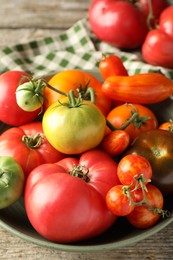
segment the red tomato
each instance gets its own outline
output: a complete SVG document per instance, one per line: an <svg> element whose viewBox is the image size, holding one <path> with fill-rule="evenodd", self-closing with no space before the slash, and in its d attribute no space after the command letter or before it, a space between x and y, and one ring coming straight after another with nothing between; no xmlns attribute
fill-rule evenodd
<svg viewBox="0 0 173 260"><path fill-rule="evenodd" d="M163 31L167 34L173 39L173 6L170 6L165 9L164 10L161 14L159 21L159 29Z"/></svg>
<svg viewBox="0 0 173 260"><path fill-rule="evenodd" d="M173 39L168 34L163 31L158 29L153 29L155 30L152 30L148 33L142 46L142 54L145 61L153 65L166 67L167 68L173 68Z"/></svg>
<svg viewBox="0 0 173 260"><path fill-rule="evenodd" d="M96 77L89 73L84 71L78 70L72 69L74 70L68 70L62 71L56 74L52 77L50 79L48 82L51 86L65 93L69 93L70 89L71 90L81 89L80 93L84 100L89 100L89 95L85 96L86 91L86 87L90 87L94 89L96 98L96 104L105 116L110 111L111 105L111 101L102 93L101 86L102 84ZM45 88L45 95L47 99L47 100L44 105L45 109L46 110L51 104L64 97L64 96L54 91L49 88Z"/></svg>
<svg viewBox="0 0 173 260"><path fill-rule="evenodd" d="M106 206L105 198L109 189L118 183L118 179L116 174L117 164L112 158L105 153L99 150L90 150L89 152L83 153L79 159L71 158L66 158L54 164L44 164L34 169L30 174L26 182L26 185L24 197L25 206L28 217L31 223L38 233L49 240L62 243L74 242L90 238L100 234L107 230L116 220L116 216L111 213Z"/></svg>
<svg viewBox="0 0 173 260"><path fill-rule="evenodd" d="M91 4L89 9L88 16L90 25L92 30L99 39L109 43L123 49L133 49L139 47L143 42L148 31L148 29L145 16L136 8L133 4L126 1L104 0L94 0Z"/></svg>
<svg viewBox="0 0 173 260"><path fill-rule="evenodd" d="M43 133L42 126L42 122L34 122L18 127L14 127L7 130L1 134L0 139L0 156L10 156L14 158L21 166L26 177L32 169L41 164L49 162L53 163L65 157L64 155L51 146L45 137Z"/></svg>
<svg viewBox="0 0 173 260"><path fill-rule="evenodd" d="M117 185L113 187L108 191L108 192L106 196L106 200L107 206L110 211L117 216L125 216L129 214L134 210L135 206L132 204L130 204L130 201L128 197L123 190L124 186L122 185Z"/></svg>
<svg viewBox="0 0 173 260"><path fill-rule="evenodd" d="M30 76L30 75L23 71L8 71L0 75L0 87L1 91L0 98L0 121L13 126L18 126L23 124L28 123L35 119L38 115L40 111L41 110L37 110L33 112L27 112L23 110L17 105L15 92L18 86L20 81L23 76Z"/></svg>
<svg viewBox="0 0 173 260"><path fill-rule="evenodd" d="M138 112L136 119L132 122L124 129L130 136L130 141L134 140L139 134L140 133L148 130L155 129L158 127L158 123L157 119L155 115L150 109L145 106L138 104L132 104L134 105L128 104L124 104L114 108L109 112L107 116L107 120L116 128L122 128L122 126L126 124L129 119L133 116L134 118L134 113Z"/></svg>
<svg viewBox="0 0 173 260"><path fill-rule="evenodd" d="M99 70L103 78L104 79L105 79L110 76L117 75L124 75L124 76L128 75L128 73L121 59L117 56L112 54L113 55L106 56L104 55L102 60L99 63Z"/></svg>
<svg viewBox="0 0 173 260"><path fill-rule="evenodd" d="M150 25L154 27L158 22L160 15L165 8L166 8L167 4L167 0L137 0L137 5L139 9L146 17L146 20L150 14L151 11L152 11L152 16L150 21ZM151 2L151 6L152 10L151 10L150 11L150 6L149 2Z"/></svg>
<svg viewBox="0 0 173 260"><path fill-rule="evenodd" d="M117 170L117 174L120 181L123 185L130 185L132 189L133 188L138 184L138 180L137 179L141 177L142 174L143 176L143 183L146 184L151 180L152 176L152 168L149 162L145 157L135 154L130 154L125 156L119 161ZM139 185L140 187L140 183L139 181Z"/></svg>
<svg viewBox="0 0 173 260"><path fill-rule="evenodd" d="M130 224L137 228L144 229L151 227L159 220L160 216L161 215L154 212L148 206L144 205L141 206L136 206L134 210L127 216L127 220L128 220ZM162 210L163 206L164 200L163 196L159 189L155 186L151 184L147 184L147 188L148 192L146 192L146 198L149 205L156 209L156 208ZM136 202L141 201L143 198L143 194L141 189L134 191L136 199Z"/></svg>
<svg viewBox="0 0 173 260"><path fill-rule="evenodd" d="M107 153L112 156L117 156L123 153L128 146L130 142L130 137L128 133L126 131L122 130L115 130L105 135L100 145L101 149Z"/></svg>

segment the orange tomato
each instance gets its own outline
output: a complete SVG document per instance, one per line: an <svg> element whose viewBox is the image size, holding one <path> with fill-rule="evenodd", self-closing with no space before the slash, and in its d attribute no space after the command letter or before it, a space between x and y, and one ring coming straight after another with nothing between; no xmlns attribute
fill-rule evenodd
<svg viewBox="0 0 173 260"><path fill-rule="evenodd" d="M110 111L107 116L107 119L112 125L114 127L117 129L124 129L130 136L130 142L134 140L139 134L140 133L148 130L155 129L158 127L158 122L156 117L152 110L147 107L143 105L137 104L129 104L125 103L125 104L117 106ZM133 118L132 122L130 122L128 126L124 127L127 122L131 117Z"/></svg>
<svg viewBox="0 0 173 260"><path fill-rule="evenodd" d="M169 122L165 122L160 125L159 128L159 129L166 130L172 132L173 132L173 121L170 120Z"/></svg>
<svg viewBox="0 0 173 260"><path fill-rule="evenodd" d="M94 89L96 98L96 103L97 107L101 110L104 115L107 115L111 108L111 101L109 98L105 97L101 89L102 83L94 76L88 72L83 71L79 70L72 69L70 70L65 70L58 73L51 77L49 81L48 80L48 84L57 89L63 92L67 93L71 90L78 90L76 89L82 88L82 90L81 94L83 95L83 91L84 91L86 87L91 87ZM45 89L45 95L47 99L47 103L45 100L44 109L46 110L51 104L60 99L64 96L60 94L47 87ZM83 99L89 99L89 97L87 97Z"/></svg>

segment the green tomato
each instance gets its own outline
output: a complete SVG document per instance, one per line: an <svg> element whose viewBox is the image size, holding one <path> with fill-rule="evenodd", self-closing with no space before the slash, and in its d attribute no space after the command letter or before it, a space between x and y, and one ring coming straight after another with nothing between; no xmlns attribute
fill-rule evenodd
<svg viewBox="0 0 173 260"><path fill-rule="evenodd" d="M16 201L22 196L24 187L25 179L23 171L21 167L13 157L5 156L0 156L0 209L4 208L9 206Z"/></svg>
<svg viewBox="0 0 173 260"><path fill-rule="evenodd" d="M16 99L18 106L24 110L25 111L31 112L36 110L42 107L43 106L44 98L44 85L43 85L41 80L35 81L30 80L29 82L26 82L18 86L18 87L16 90Z"/></svg>
<svg viewBox="0 0 173 260"><path fill-rule="evenodd" d="M43 126L43 130L46 137L53 147L65 154L79 154L86 151L96 147L102 140L105 134L106 126L106 119L102 113L96 105L89 101L84 101L71 105L69 102L68 98L63 98L63 99L52 104L46 111L43 116L43 121L42 119Z"/></svg>

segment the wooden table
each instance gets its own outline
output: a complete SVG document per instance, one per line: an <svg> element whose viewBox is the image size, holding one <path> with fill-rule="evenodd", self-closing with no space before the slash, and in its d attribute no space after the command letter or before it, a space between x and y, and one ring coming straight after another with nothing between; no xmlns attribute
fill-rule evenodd
<svg viewBox="0 0 173 260"><path fill-rule="evenodd" d="M44 36L56 35L71 26L86 15L91 0L36 0L38 1L32 0L12 0L14 1L1 0L0 15L0 47L34 40L40 39ZM29 260L42 259L48 260L59 259L77 260L82 259L95 260L93 259L121 260L119 259L128 260L161 260L163 259L168 260L173 259L173 222L163 230L152 236L132 246L127 247L106 252L86 253L63 252L41 247L23 240L0 228L0 260L14 260L25 259Z"/></svg>

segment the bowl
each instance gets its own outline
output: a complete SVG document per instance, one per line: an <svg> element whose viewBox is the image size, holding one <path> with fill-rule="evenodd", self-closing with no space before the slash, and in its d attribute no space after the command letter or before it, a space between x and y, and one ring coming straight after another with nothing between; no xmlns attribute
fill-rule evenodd
<svg viewBox="0 0 173 260"><path fill-rule="evenodd" d="M23 199L22 198L10 206L6 208L0 210L0 227L1 227L24 240L34 243L41 246L54 249L63 251L78 252L88 252L106 250L110 250L134 244L154 234L164 228L168 225L173 221L173 214L166 218L160 218L156 225L146 230L142 230L135 228L128 223L125 217L122 217L117 220L111 228L101 235L97 237L84 241L76 243L64 244L56 243L49 241L45 239L37 233L31 225L27 217L24 206ZM153 111L156 115L160 123L168 120L172 118L173 104L173 100L171 97L166 100L162 102L149 106ZM171 200L171 196L165 197L165 208L171 212L173 212L173 204ZM9 127L1 122L0 123L0 134L4 131ZM92 74L99 78L98 72Z"/></svg>

